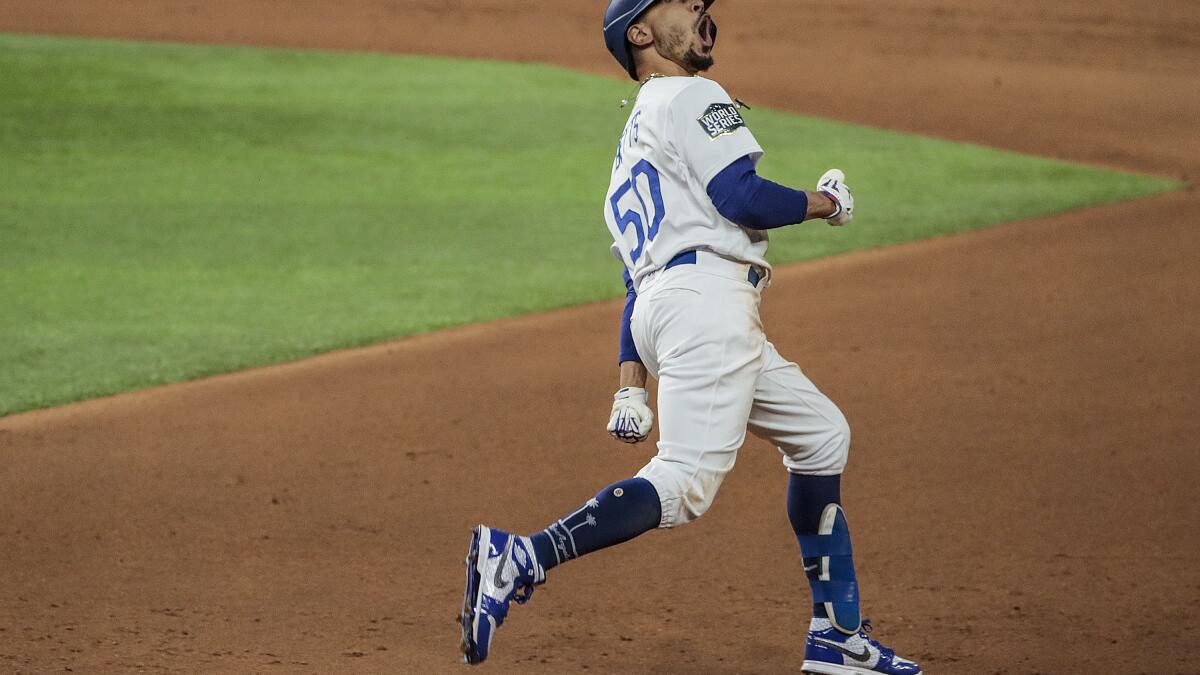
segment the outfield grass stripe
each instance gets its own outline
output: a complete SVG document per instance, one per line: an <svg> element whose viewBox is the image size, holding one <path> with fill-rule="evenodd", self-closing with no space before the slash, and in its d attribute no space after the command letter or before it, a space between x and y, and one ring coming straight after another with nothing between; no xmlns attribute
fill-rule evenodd
<svg viewBox="0 0 1200 675"><path fill-rule="evenodd" d="M457 325L614 297L623 291L601 214L614 145L628 113L616 107L629 85L552 67L422 57L0 35L0 414L279 361ZM772 233L771 259L784 263L945 234L1174 189L1168 181L754 108L746 118L768 153L760 168L769 178L804 187L834 164L847 170L860 208L853 227L835 230L815 223Z"/></svg>

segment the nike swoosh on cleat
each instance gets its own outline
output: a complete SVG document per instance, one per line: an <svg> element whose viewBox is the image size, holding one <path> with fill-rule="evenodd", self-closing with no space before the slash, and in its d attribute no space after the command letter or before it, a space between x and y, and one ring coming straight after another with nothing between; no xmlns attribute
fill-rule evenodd
<svg viewBox="0 0 1200 675"><path fill-rule="evenodd" d="M494 584L498 589L503 588L506 584L503 579L503 571L508 561L514 541L510 538L505 547L501 555L494 577Z"/></svg>
<svg viewBox="0 0 1200 675"><path fill-rule="evenodd" d="M841 644L831 641L819 638L812 638L815 642L836 650L849 657L860 662L866 662L870 660L871 656L870 650L867 646L863 645L863 652L859 654L846 648Z"/></svg>

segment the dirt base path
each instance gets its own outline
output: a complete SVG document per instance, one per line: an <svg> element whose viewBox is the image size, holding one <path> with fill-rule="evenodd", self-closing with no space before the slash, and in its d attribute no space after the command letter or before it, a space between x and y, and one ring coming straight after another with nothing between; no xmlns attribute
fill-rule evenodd
<svg viewBox="0 0 1200 675"><path fill-rule="evenodd" d="M468 527L480 520L531 530L644 463L648 449L617 446L601 431L611 390L614 303L457 330L281 366L0 420L0 672L457 672L457 610ZM867 607L883 637L937 673L1200 673L1200 452L1200 321L1200 198L1184 193L782 270L763 307L768 332L846 411L856 435L846 488ZM1190 1L1134 2L913 0L847 2L835 13L824 3L771 0L721 3L723 80L749 100L885 126L1177 176L1195 176L1199 168L1200 10ZM773 448L749 442L712 512L683 530L653 534L564 568L502 629L490 672L795 673L799 667L807 594L783 506L785 480ZM407 50L546 60L611 73L595 42L596 8L573 2L382 2L240 2L0 0L0 29L216 41ZM811 37L828 36L846 73L844 94L830 95L826 52Z"/></svg>

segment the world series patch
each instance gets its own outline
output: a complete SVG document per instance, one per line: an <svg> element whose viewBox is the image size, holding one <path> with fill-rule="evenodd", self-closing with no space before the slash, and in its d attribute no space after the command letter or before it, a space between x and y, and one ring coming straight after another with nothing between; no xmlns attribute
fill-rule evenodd
<svg viewBox="0 0 1200 675"><path fill-rule="evenodd" d="M714 103L708 107L704 113L698 118L698 122L711 139L715 139L723 135L732 133L739 128L745 127L745 122L735 105L727 103Z"/></svg>

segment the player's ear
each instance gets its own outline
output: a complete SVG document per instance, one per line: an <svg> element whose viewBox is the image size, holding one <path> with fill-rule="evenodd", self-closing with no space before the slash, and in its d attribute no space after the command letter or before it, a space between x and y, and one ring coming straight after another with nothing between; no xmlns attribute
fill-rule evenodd
<svg viewBox="0 0 1200 675"><path fill-rule="evenodd" d="M645 23L639 22L631 25L627 31L627 39L633 46L640 47L646 47L653 43L653 36L649 25Z"/></svg>

